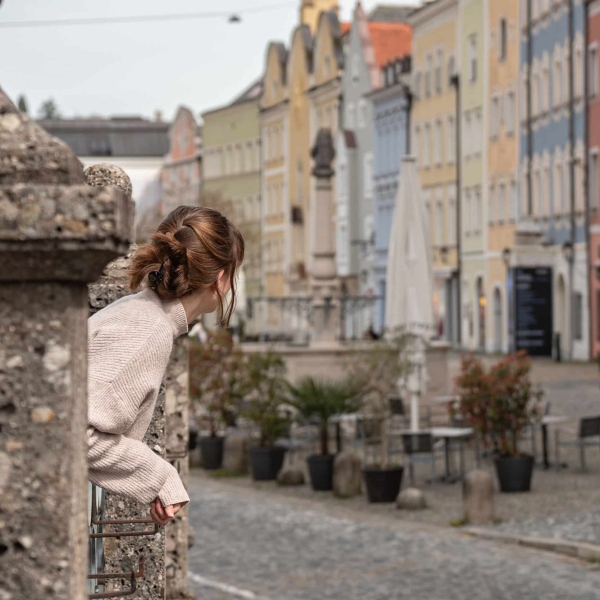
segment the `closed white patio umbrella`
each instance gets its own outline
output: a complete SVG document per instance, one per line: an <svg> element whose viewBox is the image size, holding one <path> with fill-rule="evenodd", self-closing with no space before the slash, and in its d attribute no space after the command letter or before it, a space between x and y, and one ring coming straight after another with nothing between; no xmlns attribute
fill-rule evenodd
<svg viewBox="0 0 600 600"><path fill-rule="evenodd" d="M411 393L411 430L419 430L418 404L419 394L424 391L425 345L431 338L434 329L432 260L429 230L429 219L422 195L415 158L407 156L403 158L398 195L393 217L388 255L386 295L386 328L390 331L398 330L418 336L413 359L415 367L409 386Z"/></svg>

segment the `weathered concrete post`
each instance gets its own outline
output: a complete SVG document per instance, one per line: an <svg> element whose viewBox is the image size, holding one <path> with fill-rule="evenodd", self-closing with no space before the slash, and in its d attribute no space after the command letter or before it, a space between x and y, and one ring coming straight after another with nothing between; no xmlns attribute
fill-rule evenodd
<svg viewBox="0 0 600 600"><path fill-rule="evenodd" d="M339 307L337 299L339 285L336 276L334 231L333 227L334 201L331 181L334 174L332 164L335 154L330 129L319 129L316 142L311 154L315 161L312 173L316 180L316 197L314 207L315 242L313 252L313 263L311 273L311 290L313 299L312 312L313 319L312 328L312 344L330 344L334 342L339 331Z"/></svg>
<svg viewBox="0 0 600 600"><path fill-rule="evenodd" d="M20 113L0 89L0 599L5 600L39 599L82 600L87 597L87 477L86 454L87 392L87 283L96 279L108 262L128 249L132 227L130 201L118 189L85 187L82 167L70 149Z"/></svg>
<svg viewBox="0 0 600 600"><path fill-rule="evenodd" d="M183 337L175 340L165 379L166 393L166 459L177 468L184 485L188 485L189 467L188 445L189 435L189 380L188 373L189 367L187 338ZM167 600L183 600L194 599L195 595L188 590L188 541L189 533L188 508L186 505L166 528L166 568Z"/></svg>
<svg viewBox="0 0 600 600"><path fill-rule="evenodd" d="M144 575L137 580L137 592L133 597L148 600L165 599L166 588L165 573L165 529L160 528L155 535L137 537L105 538L104 543L105 573L126 573L139 570L140 556L144 556ZM131 293L128 283L127 271L129 267L133 248L127 248L128 254L119 258L108 265L100 278L89 286L89 302L92 314L111 303ZM106 491L106 520L115 520L149 519L149 508ZM154 415L143 441L158 454L165 457L165 393L164 384L157 399ZM120 168L109 165L96 165L87 169L85 173L86 183L93 186L112 185L119 185L131 188L127 184L128 178ZM106 582L106 588L117 590L129 588L129 581L123 587L120 579L115 582ZM153 525L143 525L144 529L151 530Z"/></svg>
<svg viewBox="0 0 600 600"><path fill-rule="evenodd" d="M136 597L151 600L166 598L170 600L194 598L187 590L187 557L188 541L187 508L184 508L170 524L155 535L135 538L105 539L105 572L129 572L137 570L140 556L145 555L145 576L138 580ZM187 339L181 338L175 340L163 387L157 400L155 412L143 442L178 468L182 479L186 484L188 471L187 456L189 421L188 410L188 372ZM89 287L90 305L94 312L130 293L127 275L133 248L130 253L108 265L102 277ZM110 165L96 165L86 170L85 175L87 185L117 185L131 195L131 185L127 176L120 168ZM126 500L115 494L106 493L107 518L130 519L148 518L148 508Z"/></svg>

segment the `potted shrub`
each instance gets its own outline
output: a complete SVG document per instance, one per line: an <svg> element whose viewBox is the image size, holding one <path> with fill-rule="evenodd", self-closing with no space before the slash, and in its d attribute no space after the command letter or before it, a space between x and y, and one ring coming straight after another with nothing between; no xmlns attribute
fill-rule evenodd
<svg viewBox="0 0 600 600"><path fill-rule="evenodd" d="M358 352L351 360L349 366L354 376L360 382L365 412L375 425L374 429L379 439L379 458L363 467L363 475L369 502L394 502L397 498L402 484L403 466L389 463L389 441L388 430L391 411L389 399L398 395L399 383L410 371L410 363L407 350L411 337L406 334L400 335L370 344L368 349Z"/></svg>
<svg viewBox="0 0 600 600"><path fill-rule="evenodd" d="M243 386L241 367L244 357L238 346L234 344L231 334L224 329L208 333L205 343L196 343L191 346L189 355L190 365L190 394L192 401L197 403L197 415L210 434L198 438L203 467L210 470L220 469L222 465L224 441L224 429L235 424L237 407L242 396Z"/></svg>
<svg viewBox="0 0 600 600"><path fill-rule="evenodd" d="M360 388L350 377L343 380L331 380L317 379L309 376L301 379L296 385L289 385L289 396L288 403L297 410L300 416L307 420L317 419L319 428L320 453L309 456L307 460L312 486L315 491L329 491L333 489L333 465L335 456L329 452L329 431L330 419L335 416L356 412L361 407Z"/></svg>
<svg viewBox="0 0 600 600"><path fill-rule="evenodd" d="M525 351L510 355L494 365L487 372L480 360L470 356L466 356L462 358L460 375L455 379L461 399L458 409L478 434L484 446L492 448L501 492L521 492L530 490L534 463L534 457L528 454L520 453L518 447L518 440L521 435L540 415L540 402L543 392L538 389L534 389L529 377L531 366L530 359Z"/></svg>
<svg viewBox="0 0 600 600"><path fill-rule="evenodd" d="M275 480L282 466L286 449L276 445L276 441L288 432L290 424L289 416L283 407L287 389L285 378L286 368L283 358L277 353L270 351L266 353L252 354L247 356L244 366L245 406L242 414L257 426L259 438L257 447L250 449L250 458L253 479L257 481L262 480Z"/></svg>

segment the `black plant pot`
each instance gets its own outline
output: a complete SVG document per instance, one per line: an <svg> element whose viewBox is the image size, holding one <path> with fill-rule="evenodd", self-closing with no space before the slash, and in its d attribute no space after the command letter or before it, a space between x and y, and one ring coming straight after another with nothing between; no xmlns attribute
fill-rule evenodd
<svg viewBox="0 0 600 600"><path fill-rule="evenodd" d="M534 457L529 455L523 455L516 457L501 457L495 459L495 464L501 491L509 493L512 492L523 492L530 491L534 464Z"/></svg>
<svg viewBox="0 0 600 600"><path fill-rule="evenodd" d="M266 448L254 448L249 451L252 470L252 476L255 481L264 481L275 480L283 465L286 449L281 447L268 447Z"/></svg>
<svg viewBox="0 0 600 600"><path fill-rule="evenodd" d="M224 437L199 437L199 443L202 460L202 465L204 469L211 470L216 470L221 468L223 459Z"/></svg>
<svg viewBox="0 0 600 600"><path fill-rule="evenodd" d="M401 486L404 467L392 467L394 468L380 469L373 468L369 469L363 469L363 473L367 494L368 501L372 503L388 503L395 502L399 494Z"/></svg>
<svg viewBox="0 0 600 600"><path fill-rule="evenodd" d="M333 488L333 468L335 456L331 455L312 455L307 458L307 463L313 490L318 491L331 491Z"/></svg>

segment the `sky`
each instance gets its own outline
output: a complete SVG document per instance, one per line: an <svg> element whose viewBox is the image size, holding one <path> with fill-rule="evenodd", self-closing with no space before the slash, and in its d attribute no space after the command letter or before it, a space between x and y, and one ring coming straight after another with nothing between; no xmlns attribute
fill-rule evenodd
<svg viewBox="0 0 600 600"><path fill-rule="evenodd" d="M262 73L266 46L270 39L289 43L292 30L297 23L300 0L173 0L165 3L159 0L0 0L0 26L3 22L221 11L235 13L246 9L276 5L278 9L243 15L242 23L230 24L223 18L138 23L32 28L0 28L0 85L14 101L23 93L28 101L30 114L35 117L43 101L53 97L63 117L127 115L153 116L160 110L164 119L171 120L180 104L187 105L197 114L231 101ZM349 21L355 0L341 0L341 19ZM367 11L379 3L389 4L393 1L362 0L363 6ZM418 4L417 0L405 0L402 4Z"/></svg>

